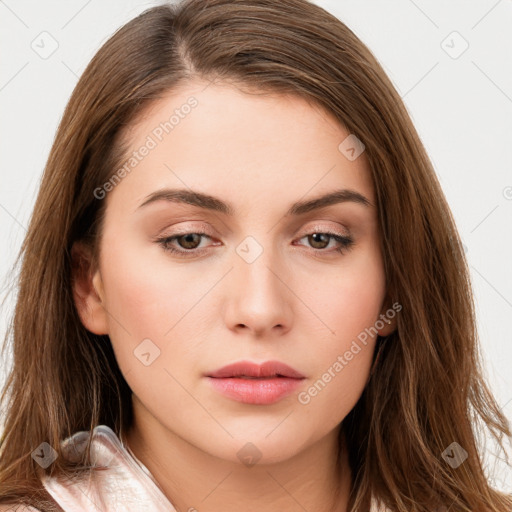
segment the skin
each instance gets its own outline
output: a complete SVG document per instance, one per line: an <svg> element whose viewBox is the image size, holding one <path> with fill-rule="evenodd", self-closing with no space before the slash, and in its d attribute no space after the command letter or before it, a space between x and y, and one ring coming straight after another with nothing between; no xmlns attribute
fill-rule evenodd
<svg viewBox="0 0 512 512"><path fill-rule="evenodd" d="M108 195L99 267L77 274L73 294L83 325L93 333L109 335L122 373L133 391L134 422L125 441L155 477L162 490L179 511L218 512L227 510L264 511L346 511L352 477L344 451L340 468L335 466L340 424L358 400L368 380L376 338L370 336L360 352L307 404L299 403L297 394L310 388L365 329L373 325L388 308L374 189L365 153L350 162L337 147L350 134L326 111L295 96L248 94L229 83L190 82L155 102L124 134L134 151L142 145L150 133L193 95L199 103ZM298 391L271 405L251 405L233 401L212 389L204 374L244 358L259 363L273 358L284 362L306 375ZM162 187L191 189L212 195L234 205L234 217L164 200L137 209L149 194ZM368 207L350 201L294 217L283 216L294 201L313 198L339 188L348 188L363 194L373 205ZM182 258L165 251L153 238L173 235L181 229L193 233L205 231L209 236L191 240L176 239L170 245L183 251L196 246L194 257ZM160 350L160 354L148 367L133 355L138 345L148 337ZM235 251L247 236L254 237L264 252L250 264ZM354 238L354 245L340 254L335 238L315 242L309 235L331 231ZM250 441L262 455L254 466L244 465L236 454ZM88 257L87 248L76 243L72 255ZM394 329L394 321L378 331L384 337ZM334 494L340 481L339 498L334 506Z"/></svg>

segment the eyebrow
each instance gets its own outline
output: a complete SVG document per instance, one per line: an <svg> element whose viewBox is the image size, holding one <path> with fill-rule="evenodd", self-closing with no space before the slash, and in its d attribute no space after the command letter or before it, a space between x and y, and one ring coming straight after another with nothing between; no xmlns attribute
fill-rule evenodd
<svg viewBox="0 0 512 512"><path fill-rule="evenodd" d="M226 215L233 216L236 211L231 204L213 196L188 189L174 189L164 188L151 193L137 208L137 210L155 202L163 200L170 202L189 204L196 207L221 213ZM322 208L339 203L352 202L367 207L372 206L372 203L364 196L356 191L348 189L340 189L309 200L299 201L292 204L284 216L298 216Z"/></svg>

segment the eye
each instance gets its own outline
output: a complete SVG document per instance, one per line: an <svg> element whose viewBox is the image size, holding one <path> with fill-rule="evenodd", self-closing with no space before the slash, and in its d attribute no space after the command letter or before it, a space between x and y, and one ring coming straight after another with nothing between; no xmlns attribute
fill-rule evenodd
<svg viewBox="0 0 512 512"><path fill-rule="evenodd" d="M348 250L353 246L354 242L353 238L336 233L316 231L301 238L300 240L307 239L312 246L315 253L329 253L333 251L326 251L325 249L329 244L333 239L339 245L334 250L335 252L342 253Z"/></svg>
<svg viewBox="0 0 512 512"><path fill-rule="evenodd" d="M201 241L201 237L211 238L209 235L203 232L188 232L162 238L156 240L161 245L165 251L175 254L182 257L197 255L204 252L204 248L202 249L196 250ZM176 240L180 243L184 249L178 249L170 244Z"/></svg>
<svg viewBox="0 0 512 512"><path fill-rule="evenodd" d="M203 254L208 249L199 247L202 237L211 238L207 233L201 232L188 232L166 237L156 239L156 243L162 246L165 251L180 257L191 257ZM353 246L354 242L353 238L337 233L326 231L315 231L300 238L299 240L306 239L311 245L315 254L320 255L325 255L333 252L338 253L343 253L348 250ZM332 250L325 250L333 240L339 245ZM181 248L172 245L175 241Z"/></svg>

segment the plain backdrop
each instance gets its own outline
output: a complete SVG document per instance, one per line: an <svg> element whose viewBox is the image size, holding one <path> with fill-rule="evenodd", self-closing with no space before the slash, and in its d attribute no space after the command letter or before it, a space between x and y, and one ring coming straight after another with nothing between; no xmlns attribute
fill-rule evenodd
<svg viewBox="0 0 512 512"><path fill-rule="evenodd" d="M500 407L512 419L512 98L512 0L453 0L449 2L438 0L323 0L315 2L335 14L357 34L380 61L403 99L430 157L452 210L467 252L475 295L485 372ZM42 173L61 115L79 76L98 49L117 28L144 10L161 2L129 0L72 0L66 1L0 0L0 42L2 49L0 64L0 238L2 243L0 270L3 299L7 274L24 237ZM488 446L486 464L496 468L493 478L497 487L512 491L512 474L494 454L493 445ZM3 338L13 306L13 296L1 312L0 333ZM3 386L9 359L2 361L0 382Z"/></svg>

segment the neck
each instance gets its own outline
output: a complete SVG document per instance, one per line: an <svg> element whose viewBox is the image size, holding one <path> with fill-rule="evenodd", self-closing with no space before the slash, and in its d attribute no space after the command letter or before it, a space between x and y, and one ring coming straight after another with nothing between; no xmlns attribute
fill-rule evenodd
<svg viewBox="0 0 512 512"><path fill-rule="evenodd" d="M217 457L198 448L161 425L153 416L144 415L144 421L139 420L138 408L144 406L134 400L134 422L126 434L124 442L151 473L166 496L178 512L223 512L227 509L251 512L280 512L284 510L291 512L347 512L351 482L351 476L345 442L343 435L339 464L337 460L339 426L330 433L288 459L266 464L257 463L250 466Z"/></svg>

